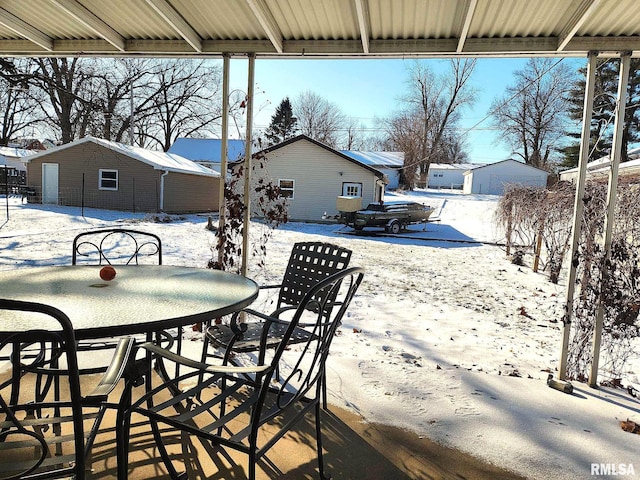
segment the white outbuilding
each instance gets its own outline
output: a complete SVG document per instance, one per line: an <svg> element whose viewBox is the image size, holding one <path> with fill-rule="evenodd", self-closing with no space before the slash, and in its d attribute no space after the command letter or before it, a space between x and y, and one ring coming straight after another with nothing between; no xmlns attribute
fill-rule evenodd
<svg viewBox="0 0 640 480"><path fill-rule="evenodd" d="M455 189L460 190L463 188L464 178L464 173L483 164L465 163L444 164L440 163L432 163L429 165L428 176L428 188L439 189Z"/></svg>
<svg viewBox="0 0 640 480"><path fill-rule="evenodd" d="M404 165L404 152L388 152L354 151L344 150L340 152L351 157L364 165L371 167L383 173L386 178L386 189L390 190L399 189L400 173Z"/></svg>
<svg viewBox="0 0 640 480"><path fill-rule="evenodd" d="M464 173L464 183L463 192L466 194L479 194L500 195L504 194L506 184L507 185L534 186L539 187L546 187L548 175L547 171L523 163L512 159L502 161L481 166L468 170Z"/></svg>
<svg viewBox="0 0 640 480"><path fill-rule="evenodd" d="M640 148L629 149L627 154L630 161L619 163L619 175L622 177L636 175L640 174ZM600 178L607 177L611 168L611 160L609 155L598 158L588 163L586 171L588 178ZM568 181L577 182L579 171L579 167L576 167L562 171L558 174L561 181Z"/></svg>

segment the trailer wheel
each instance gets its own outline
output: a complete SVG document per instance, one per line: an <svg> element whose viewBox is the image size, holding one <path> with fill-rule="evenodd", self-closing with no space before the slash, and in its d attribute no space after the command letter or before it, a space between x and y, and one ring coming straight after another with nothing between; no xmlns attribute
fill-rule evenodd
<svg viewBox="0 0 640 480"><path fill-rule="evenodd" d="M401 225L399 221L397 220L393 220L388 226L388 232L393 234L397 234L399 233L401 229Z"/></svg>

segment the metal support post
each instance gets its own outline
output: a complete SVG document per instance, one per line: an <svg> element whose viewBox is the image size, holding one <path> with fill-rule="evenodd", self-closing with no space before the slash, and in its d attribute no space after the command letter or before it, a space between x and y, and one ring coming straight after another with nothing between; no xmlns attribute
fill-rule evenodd
<svg viewBox="0 0 640 480"><path fill-rule="evenodd" d="M605 256L601 276L601 290L595 322L591 369L589 379L589 384L592 388L597 386L597 381L600 351L604 318L604 313L602 285L605 276L609 274L606 270L611 253L611 244L617 199L618 179L618 174L622 145L622 139L625 120L625 113L627 98L627 92L630 64L630 52L621 56L617 101L615 112L615 122L609 176L604 238L604 252Z"/></svg>

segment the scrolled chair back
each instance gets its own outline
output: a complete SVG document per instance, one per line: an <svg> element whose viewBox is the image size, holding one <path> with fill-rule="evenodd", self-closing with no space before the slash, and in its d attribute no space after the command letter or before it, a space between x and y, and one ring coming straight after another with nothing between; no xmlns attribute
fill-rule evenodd
<svg viewBox="0 0 640 480"><path fill-rule="evenodd" d="M117 265L137 265L141 263L147 263L162 264L162 243L160 237L152 233L129 229L114 228L95 230L81 233L74 238L72 254L72 265L83 263L97 265L110 264Z"/></svg>
<svg viewBox="0 0 640 480"><path fill-rule="evenodd" d="M0 441L2 448L0 459L0 479L56 478L72 477L83 480L85 473L84 437L81 395L73 327L68 317L61 311L51 306L32 302L0 299L0 321L9 322L17 328L0 336L0 352L8 352L11 368L9 374L0 383ZM40 389L32 387L33 373L56 369L62 361L69 373L67 381L63 382L63 402L40 396Z"/></svg>

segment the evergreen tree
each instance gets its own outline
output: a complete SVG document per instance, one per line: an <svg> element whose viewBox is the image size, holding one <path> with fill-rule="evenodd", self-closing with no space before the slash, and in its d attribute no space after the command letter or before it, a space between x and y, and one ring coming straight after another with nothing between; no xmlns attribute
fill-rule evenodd
<svg viewBox="0 0 640 480"><path fill-rule="evenodd" d="M296 125L297 123L297 118L293 116L293 111L291 103L288 97L285 97L275 111L271 118L271 122L265 133L268 146L277 144L295 136L298 129Z"/></svg>
<svg viewBox="0 0 640 480"><path fill-rule="evenodd" d="M608 155L611 150L617 94L620 59L598 59L595 79L594 100L590 137L590 161ZM625 111L625 122L622 138L621 162L627 162L629 145L640 140L640 59L631 59L629 79L627 90L627 103ZM570 96L571 107L569 113L571 118L578 121L582 120L584 97L586 68L581 69L582 77L577 83ZM568 132L569 136L576 139L573 143L563 149L564 160L562 166L570 168L578 164L579 157L580 131Z"/></svg>

